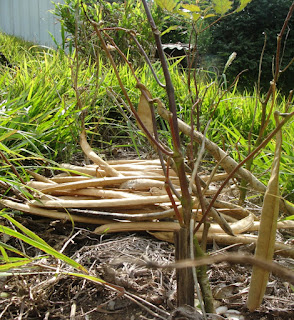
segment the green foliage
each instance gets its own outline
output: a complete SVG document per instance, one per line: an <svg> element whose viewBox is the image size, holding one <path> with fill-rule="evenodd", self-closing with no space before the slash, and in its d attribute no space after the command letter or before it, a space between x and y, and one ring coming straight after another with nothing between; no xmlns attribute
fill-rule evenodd
<svg viewBox="0 0 294 320"><path fill-rule="evenodd" d="M239 82L239 86L247 88L252 91L258 78L259 62L266 34L266 46L262 64L261 85L263 92L269 88L269 82L273 79L272 71L273 57L276 51L277 35L280 31L282 27L292 1L290 0L260 0L249 3L240 13L225 17L217 24L212 27L211 32L213 39L209 48L209 52L221 59L221 65L233 51L237 52L237 58L230 68L227 73L228 81L232 81L238 73L246 69ZM281 69L284 69L293 57L294 37L294 20L292 16L282 44L281 61ZM286 95L289 90L293 89L294 67L293 64L281 77L278 84L278 88L282 90Z"/></svg>
<svg viewBox="0 0 294 320"><path fill-rule="evenodd" d="M132 115L129 111L121 87L126 88L131 102L137 107L141 92L135 88L138 81L142 82L152 94L167 104L166 91L156 83L148 67L144 64L132 71L128 64L118 64L117 68L122 85L120 85L112 69L99 54L97 47L98 42L87 28L88 24L86 17L76 1L67 0L66 5L57 8L61 17L66 17L63 28L77 37L74 41L77 50L82 52L90 59L80 60L74 51L67 57L64 50L54 51L43 51L27 48L18 53L17 67L12 68L4 67L0 68L0 81L1 85L0 98L1 115L0 122L0 145L2 161L5 165L1 167L1 187L8 193L6 186L16 189L22 196L30 197L29 191L19 186L20 174L14 170L14 164L26 179L26 168L21 161L34 160L44 161L44 154L54 160L59 153L63 161L66 153L75 153L78 149L78 138L81 122L91 137L92 147L111 145L114 138L118 146L126 147L131 144L140 155L139 147L143 135L138 129L134 129ZM236 86L230 88L225 75L235 57L234 53L224 65L222 77L195 69L193 75L179 72L176 67L177 62L170 66L171 77L175 90L175 98L180 118L189 123L195 122L199 131L204 131L209 119L211 123L206 134L209 139L216 142L238 161L243 160L250 152L254 140L259 133L259 125L262 115L260 101L246 93L242 94L236 92ZM107 32L114 31L113 39L126 54L136 54L129 41L129 33L121 28L132 28L136 17L140 21L136 12L141 10L140 3L125 1L123 6L116 3L109 3L101 1L100 6L92 2L83 8L89 17L96 20L99 25L108 27ZM183 4L176 1L158 1L161 8L190 19L197 37L206 26L203 21L212 17L229 15L244 8L251 1L225 1L213 0L207 5ZM58 252L29 230L7 215L2 215L21 231L0 225L0 231L29 244L81 271L87 273L86 269L73 260ZM284 129L283 155L281 162L281 181L284 195L293 194L294 186L289 177L294 176L293 119ZM0 243L0 259L5 262L0 269L5 271L34 262L16 249ZM263 181L268 181L268 169L272 160L276 143L272 141L258 155L254 160L252 171ZM278 94L273 97L272 106L281 111L285 110L286 101ZM79 277L104 284L102 280L80 273L63 272L66 274ZM159 139L172 145L171 138L163 126ZM8 51L9 38L1 35L1 46ZM154 68L160 80L164 81L161 67L155 62ZM274 126L273 116L269 116L269 124L266 128L264 134L268 133ZM7 251L20 256L10 258ZM248 141L248 132L251 132L252 140ZM138 36L139 41L144 42L144 37ZM292 106L294 101L288 101L288 106ZM112 38L105 36L112 45ZM172 24L167 31L175 29ZM196 120L194 110L195 105L197 109ZM185 142L190 142L188 137L184 137ZM158 118L158 126L163 125ZM23 157L24 153L33 157ZM179 149L175 152L180 155ZM147 35L142 31L141 35Z"/></svg>
<svg viewBox="0 0 294 320"><path fill-rule="evenodd" d="M189 43L192 52L196 47L197 55L202 57L201 58L204 68L207 68L210 63L208 54L209 50L212 45L212 38L209 26L222 17L236 13L244 9L251 0L243 0L237 1L225 0L200 1L196 1L196 5L193 0L188 3L183 3L178 0L169 1L161 0L155 0L159 7L169 14L167 22L164 25L168 33L163 32L162 43L167 43L171 42L175 43L179 42L184 43ZM193 63L197 65L197 60ZM186 66L185 62L183 65Z"/></svg>
<svg viewBox="0 0 294 320"><path fill-rule="evenodd" d="M52 50L46 51L36 46L32 46L29 44L23 45L23 43L15 38L5 36L0 33L0 44L3 51L9 55L12 53L11 60L15 67L13 68L0 68L0 80L1 84L0 95L0 101L2 114L0 120L0 131L1 135L9 133L5 140L6 146L13 151L17 151L26 149L41 155L43 152L55 156L57 152L63 150L58 147L64 148L71 138L65 135L61 127L67 127L69 121L68 117L75 113L74 92L71 87L71 76L67 57L62 54ZM72 100L72 104L65 106L63 97L67 97Z"/></svg>
<svg viewBox="0 0 294 320"><path fill-rule="evenodd" d="M179 5L179 1L173 0L156 0L156 2L161 8L171 12L175 10Z"/></svg>
<svg viewBox="0 0 294 320"><path fill-rule="evenodd" d="M179 0L154 0L162 9L172 13L177 13L185 17L194 22L195 22L201 19L205 19L218 16L222 16L238 12L244 9L251 0L241 0L237 1L231 0L222 0L200 1L196 1L196 5L193 1L188 1L191 3L183 3Z"/></svg>
<svg viewBox="0 0 294 320"><path fill-rule="evenodd" d="M192 30L192 26L191 22L184 17L178 13L168 13L168 14L159 7L158 6L157 10L160 15L164 16L163 23L161 27L161 35L162 43L166 44L167 43L189 43L190 34Z"/></svg>
<svg viewBox="0 0 294 320"><path fill-rule="evenodd" d="M254 111L256 107L255 119L252 132L252 139L255 140L258 135L261 116L261 103L255 99L256 92L252 95L248 92L244 92L243 96L239 94L227 94L221 101L214 115L214 120L211 124L209 131L209 137L214 141L223 141L223 147L236 161L243 160L248 154L248 134L251 128L254 115ZM294 122L292 119L283 130L283 136L282 155L280 163L280 178L281 194L290 201L294 201L294 182L292 178L294 175L294 148L293 150L294 141L292 136L294 132ZM275 148L275 142L271 141L266 147L254 160L252 171L262 182L266 184L270 176L270 172L268 169L271 165ZM280 96L279 101L274 108L282 113L286 102L284 98ZM268 133L275 128L273 115L266 132Z"/></svg>
<svg viewBox="0 0 294 320"><path fill-rule="evenodd" d="M90 275L87 269L79 263L56 250L48 244L36 234L25 227L9 215L2 212L0 212L1 216L9 221L13 225L14 229L1 225L0 228L1 233L5 234L29 245L47 254L46 256L42 254L35 257L29 257L17 249L9 245L0 242L0 268L1 276L7 277L5 276L29 275L35 272L30 270L38 270L38 260L46 258L50 256L58 261L63 263L63 265L58 264L58 268L56 268L56 262L52 265L48 265L49 270L54 271L55 267L56 269L55 276L60 275L68 275L97 283L101 285L108 285L115 289L115 287L107 282L95 276ZM70 268L74 268L77 272L69 272ZM8 252L16 254L17 256L8 255ZM41 267L44 269L45 265L44 262Z"/></svg>
<svg viewBox="0 0 294 320"><path fill-rule="evenodd" d="M236 10L236 12L239 12L243 10L247 5L248 4L253 0L242 0L244 1L240 1L240 5Z"/></svg>
<svg viewBox="0 0 294 320"><path fill-rule="evenodd" d="M142 62L141 53L129 33L130 30L135 33L138 40L146 52L150 53L154 51L153 36L152 31L145 16L144 9L141 1L128 0L123 2L119 1L111 1L100 0L99 2L92 0L83 3L83 5L78 6L79 0L66 0L65 3L56 3L54 12L61 20L67 34L66 43L73 46L75 34L77 35L77 44L80 52L86 57L91 57L95 61L101 52L98 48L99 44L96 37L92 34L92 28L85 13L103 28L111 28L112 30L107 29L112 39L120 48L125 55L131 54L133 60L137 65ZM159 14L155 5L153 12L156 23L160 26L163 21ZM75 17L78 17L78 23L76 23ZM119 55L115 55L116 59L119 59Z"/></svg>
<svg viewBox="0 0 294 320"><path fill-rule="evenodd" d="M194 22L187 18L180 12L168 12L164 11L158 6L156 10L159 16L164 16L163 22L161 26L161 39L163 44L172 43L178 43L189 44L190 42L193 47L197 42L197 49L201 54L205 53L210 44L211 40L211 35L209 29L206 29L204 32L198 33L199 30L203 29L208 26L207 20L201 20ZM197 31L197 35L195 35L195 30Z"/></svg>
<svg viewBox="0 0 294 320"><path fill-rule="evenodd" d="M232 5L233 5L232 1L228 0L212 0L213 4L213 8L216 13L220 15L225 15L228 11L232 9Z"/></svg>
<svg viewBox="0 0 294 320"><path fill-rule="evenodd" d="M10 221L14 226L18 228L21 232L17 231L5 226L0 226L1 232L8 235L16 238L27 243L28 244L44 252L53 256L58 259L59 259L78 270L85 272L88 272L85 268L70 258L57 251L49 245L43 240L33 232L28 229L14 219L8 215L2 213L1 216ZM17 267L14 265L12 266L10 264L2 266L8 271L12 267ZM28 263L33 261L27 259L25 260L21 259L20 263Z"/></svg>
<svg viewBox="0 0 294 320"><path fill-rule="evenodd" d="M45 159L68 161L80 150L78 142L81 110L77 107L75 94L71 82L73 76L70 71L75 66L71 64L71 58L66 57L62 52L51 51L47 52L23 43L17 39L0 34L1 49L17 68L11 69L4 67L0 68L0 80L1 84L0 95L1 106L0 127L0 148L16 167L20 169L19 173L26 178L26 173L21 164L30 168L40 161L48 165ZM134 130L132 118L121 102L122 96L120 88L111 68L102 65L102 60L99 67L82 63L78 79L78 86L81 91L81 99L85 107L85 124L93 147L108 155L120 148L141 151L145 146L146 140L139 130ZM237 160L245 157L248 151L248 133L251 127L255 108L255 97L248 92L240 95L234 88L223 96L216 74L199 70L196 78L199 89L199 96L203 98L200 118L203 130L211 114L212 121L207 134L210 139L226 149ZM283 156L281 162L281 182L283 195L289 195L287 199L292 200L294 195L293 175L294 161L293 146L294 128L292 120L284 129ZM178 71L174 64L170 69L176 93L176 101L179 108L179 117L190 124L192 106L191 97L195 95L195 84L193 79L191 85L191 95L187 94L187 74ZM266 183L269 174L268 169L274 150L274 142L271 142L264 151L255 159L253 171ZM150 90L154 97L159 97L168 105L164 90L157 85L148 67L144 65L136 70L136 75ZM120 65L119 70L124 84L134 105L139 103L140 91L135 89L136 82L127 65ZM0 179L21 192L21 185L9 166L1 165ZM252 133L254 138L258 133L261 116L260 105L258 104ZM285 100L278 95L275 108L283 112ZM162 82L163 76L159 64L155 63L154 68ZM162 138L169 140L170 136L163 129ZM116 92L117 101L110 96L109 91ZM126 116L117 110L120 105ZM274 127L272 118L268 130ZM92 74L99 74L96 80ZM9 52L15 53L10 57Z"/></svg>
<svg viewBox="0 0 294 320"><path fill-rule="evenodd" d="M23 155L25 163L28 157L39 158L47 158L56 160L62 155L63 161L68 161L76 151L78 145L82 110L77 106L75 93L72 87L72 77L76 76L70 71L74 69L71 58L66 56L63 52L51 50L47 51L23 42L15 38L0 34L0 43L1 49L17 67L13 68L0 67L0 80L1 84L0 95L0 148L13 157ZM106 66L102 67L102 61L100 61L101 68L97 70L96 65L81 63L77 84L81 89L80 98L88 112L86 116L86 127L95 134L95 145L103 149L121 144L122 139L126 143L125 133L132 131L123 120L112 100L108 95L107 90L118 86L112 70ZM133 85L129 72L126 66L121 68L126 84ZM94 78L92 74L97 74L99 81ZM134 147L130 141L129 148ZM147 68L141 71L146 72ZM140 138L133 141L140 141Z"/></svg>

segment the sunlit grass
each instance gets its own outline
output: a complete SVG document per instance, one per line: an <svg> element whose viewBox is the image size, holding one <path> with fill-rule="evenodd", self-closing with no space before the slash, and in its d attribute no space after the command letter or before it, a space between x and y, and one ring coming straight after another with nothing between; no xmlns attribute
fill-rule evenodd
<svg viewBox="0 0 294 320"><path fill-rule="evenodd" d="M93 147L101 150L119 148L130 149L140 155L140 148L146 147L147 143L142 134L133 128L134 118L128 113L119 99L124 98L112 68L99 61L99 67L81 60L77 81L82 105L78 106L73 85L76 74L76 66L71 58L62 52L36 46L18 39L0 34L0 49L9 59L14 68L0 67L0 148L13 158L14 153L26 158L33 156L53 160L71 161L73 155L79 152L79 136L82 115L84 116L86 129ZM258 133L261 114L261 106L255 95L247 92L239 93L234 89L223 94L220 90L216 75L202 71L197 77L199 93L201 99L200 122L202 132L211 114L213 118L206 136L223 148L238 161L248 155L248 134L252 126L252 145ZM283 156L281 162L281 173L280 178L283 195L292 194L293 200L294 184L293 180L294 170L294 129L293 120L284 129ZM184 72L179 71L171 67L171 76L174 84L180 119L190 123L192 106L191 97L187 89L187 78ZM275 144L274 139L254 160L254 172L264 183L268 181ZM144 65L136 71L137 77L144 83L154 97L160 97L166 105L167 101L164 90L155 81L148 67ZM136 87L136 81L127 65L123 64L119 67L120 76L134 106L139 103L140 92ZM274 108L283 111L286 103L282 96L278 98ZM165 82L159 65L155 63L155 68L161 81ZM118 110L118 104L126 113L128 121ZM118 100L114 101L110 96L109 91L115 92ZM268 132L274 128L274 122L272 117L269 124ZM194 79L191 83L191 94L195 96ZM166 140L170 140L169 134L163 134ZM158 121L159 126L163 129L162 123ZM251 123L255 113L255 122ZM196 113L192 118L196 121Z"/></svg>

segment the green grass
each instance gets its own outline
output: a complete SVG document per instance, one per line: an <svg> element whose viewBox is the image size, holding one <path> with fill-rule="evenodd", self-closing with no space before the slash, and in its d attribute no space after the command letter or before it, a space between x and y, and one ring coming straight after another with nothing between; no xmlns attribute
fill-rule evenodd
<svg viewBox="0 0 294 320"><path fill-rule="evenodd" d="M229 96L226 101L221 102L215 116L215 120L212 124L210 132L212 139L216 141L220 139L225 142L225 146L229 152L236 160L240 159L243 160L248 154L248 133L251 127L254 114L254 110L256 101L255 96L249 96L246 92L242 95ZM280 165L280 175L281 193L288 196L288 200L294 201L294 135L294 122L293 119L283 128L283 147ZM253 171L261 181L267 184L270 174L270 170L273 158L275 147L275 142L273 139L255 159ZM258 133L261 114L261 103L258 101L256 116L252 132L252 144L256 140ZM280 97L278 104L277 102L274 109L284 113L285 101L284 97ZM275 128L274 116L271 116L268 128L267 133ZM293 100L292 102L292 111L293 109Z"/></svg>
<svg viewBox="0 0 294 320"><path fill-rule="evenodd" d="M66 57L52 50L47 50L31 45L12 37L7 37L0 34L0 45L1 49L15 67L11 69L1 67L0 76L1 89L0 93L1 105L1 135L7 130L12 132L17 131L5 140L5 144L13 151L26 150L41 154L45 153L51 157L55 157L59 149L59 141L62 141L64 146L70 142L68 135L61 129L62 126L67 127L70 120L65 116L59 117L63 113L75 113L74 106L74 93L71 87L71 78ZM64 99L68 95L70 103L65 107Z"/></svg>
<svg viewBox="0 0 294 320"><path fill-rule="evenodd" d="M81 62L77 83L81 93L82 110L77 105L75 93L72 86L75 75L75 65L72 57L68 57L63 52L39 47L0 33L0 49L7 57L13 65L12 69L0 65L0 148L17 165L37 165L37 158L61 161L70 161L75 154L81 151L78 143L81 126L81 112L85 113L85 125L92 144L101 153L121 147L131 149L139 154L141 149L146 147L146 141L142 134L133 127L133 118L128 114L128 122L118 110L116 103L109 95L108 91L113 90L119 97L124 98L112 68L99 61L99 69L93 64ZM200 118L202 131L216 104L219 103L213 117L207 134L209 138L228 151L237 160L242 159L248 154L248 133L251 128L255 105L255 97L245 92L241 94L234 90L223 95L219 88L216 76L212 74L208 75L214 82L204 82L207 72L202 72L197 79L199 87L199 96L202 100ZM281 173L280 178L283 195L289 195L289 199L294 199L294 129L293 119L284 129L283 156L281 162ZM187 76L182 72L170 67L175 90L180 118L189 123L191 116L191 99L187 90ZM265 184L268 180L275 144L273 140L254 161L254 172ZM157 85L148 67L144 65L136 71L137 77L146 85L154 97L159 97L167 104L164 90ZM137 105L140 93L136 86L136 82L127 65L121 65L118 70L132 102ZM254 140L258 132L262 106L258 102L252 135ZM282 96L275 104L275 109L284 111L285 101ZM163 78L158 62L155 67L162 82ZM11 174L7 175L7 169L2 168L2 177L11 178ZM274 122L272 117L268 130L274 129ZM163 137L170 140L169 134L162 132ZM192 81L192 95L195 95L194 82Z"/></svg>

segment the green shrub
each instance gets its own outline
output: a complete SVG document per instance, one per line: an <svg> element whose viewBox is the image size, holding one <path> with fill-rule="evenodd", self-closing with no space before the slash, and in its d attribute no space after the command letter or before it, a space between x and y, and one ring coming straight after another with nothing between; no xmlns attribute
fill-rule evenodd
<svg viewBox="0 0 294 320"><path fill-rule="evenodd" d="M87 1L87 5L78 7L79 0L65 0L64 4L60 3L56 3L54 12L60 19L67 34L65 41L67 46L74 46L74 41L75 33L77 33L77 38L79 50L85 58L90 56L95 60L100 52L98 48L99 45L97 39L94 35L91 27L84 10L90 19L92 19L106 28L113 28L113 30L107 30L115 44L119 46L121 51L126 55L130 55L137 66L143 62L140 51L130 35L126 30L133 30L139 42L146 52L148 54L154 53L155 50L152 31L145 16L144 9L141 1L134 1L130 0L122 1L107 1L101 0L97 1L91 0ZM163 24L162 13L156 6L152 6L156 22L159 26ZM76 25L75 18L79 12L79 21ZM118 59L119 55L114 53L115 57ZM111 44L111 39L108 43Z"/></svg>
<svg viewBox="0 0 294 320"><path fill-rule="evenodd" d="M272 79L272 69L273 57L276 51L277 35L280 31L282 27L290 6L293 0L254 0L247 5L243 11L236 14L225 17L217 24L213 26L211 31L213 40L208 51L219 58L223 65L232 52L237 52L237 58L227 72L228 79L231 81L237 74L246 69L249 70L241 76L239 83L240 88L247 88L252 91L258 78L259 62L265 38L264 34L265 32L267 40L263 59L261 79L261 86L264 91L268 89L269 83ZM287 65L293 57L294 39L294 20L293 16L289 23L288 34L282 45L283 51L282 55L281 70ZM294 70L294 64L282 75L278 84L279 89L286 93L293 88Z"/></svg>

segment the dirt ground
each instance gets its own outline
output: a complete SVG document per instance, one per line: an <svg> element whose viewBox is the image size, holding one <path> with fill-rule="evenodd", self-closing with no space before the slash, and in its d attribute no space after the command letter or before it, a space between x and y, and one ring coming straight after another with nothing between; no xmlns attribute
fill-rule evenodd
<svg viewBox="0 0 294 320"><path fill-rule="evenodd" d="M73 258L88 269L90 273L121 289L118 291L94 282L68 275L64 275L61 271L73 271L61 264L56 266L56 261L50 258L44 258L25 270L29 274L20 274L7 277L0 275L0 319L69 319L73 320L86 319L124 320L147 319L201 319L194 310L176 310L176 287L175 270L147 268L144 262L151 261L162 264L167 264L174 261L174 248L172 244L154 239L147 233L111 235L98 236L88 227L77 225L73 227L68 223L26 216L19 216L18 220L23 224L39 235L54 248ZM250 279L251 267L221 263L209 266L209 277L217 307L221 306L236 312L236 316L214 315L208 315L208 319L264 319L284 320L294 319L294 295L293 288L281 279L271 276L264 301L261 307L258 311L251 313L246 309L246 301ZM230 252L253 252L253 247L242 245L236 245L221 249L216 243L209 250L211 254ZM39 256L41 253L32 248L19 243L13 238L5 237L2 241L15 246L26 252L30 256ZM276 257L276 261L287 267L294 268L294 260L286 258ZM280 236L289 237L288 232ZM61 272L56 273L56 268Z"/></svg>

